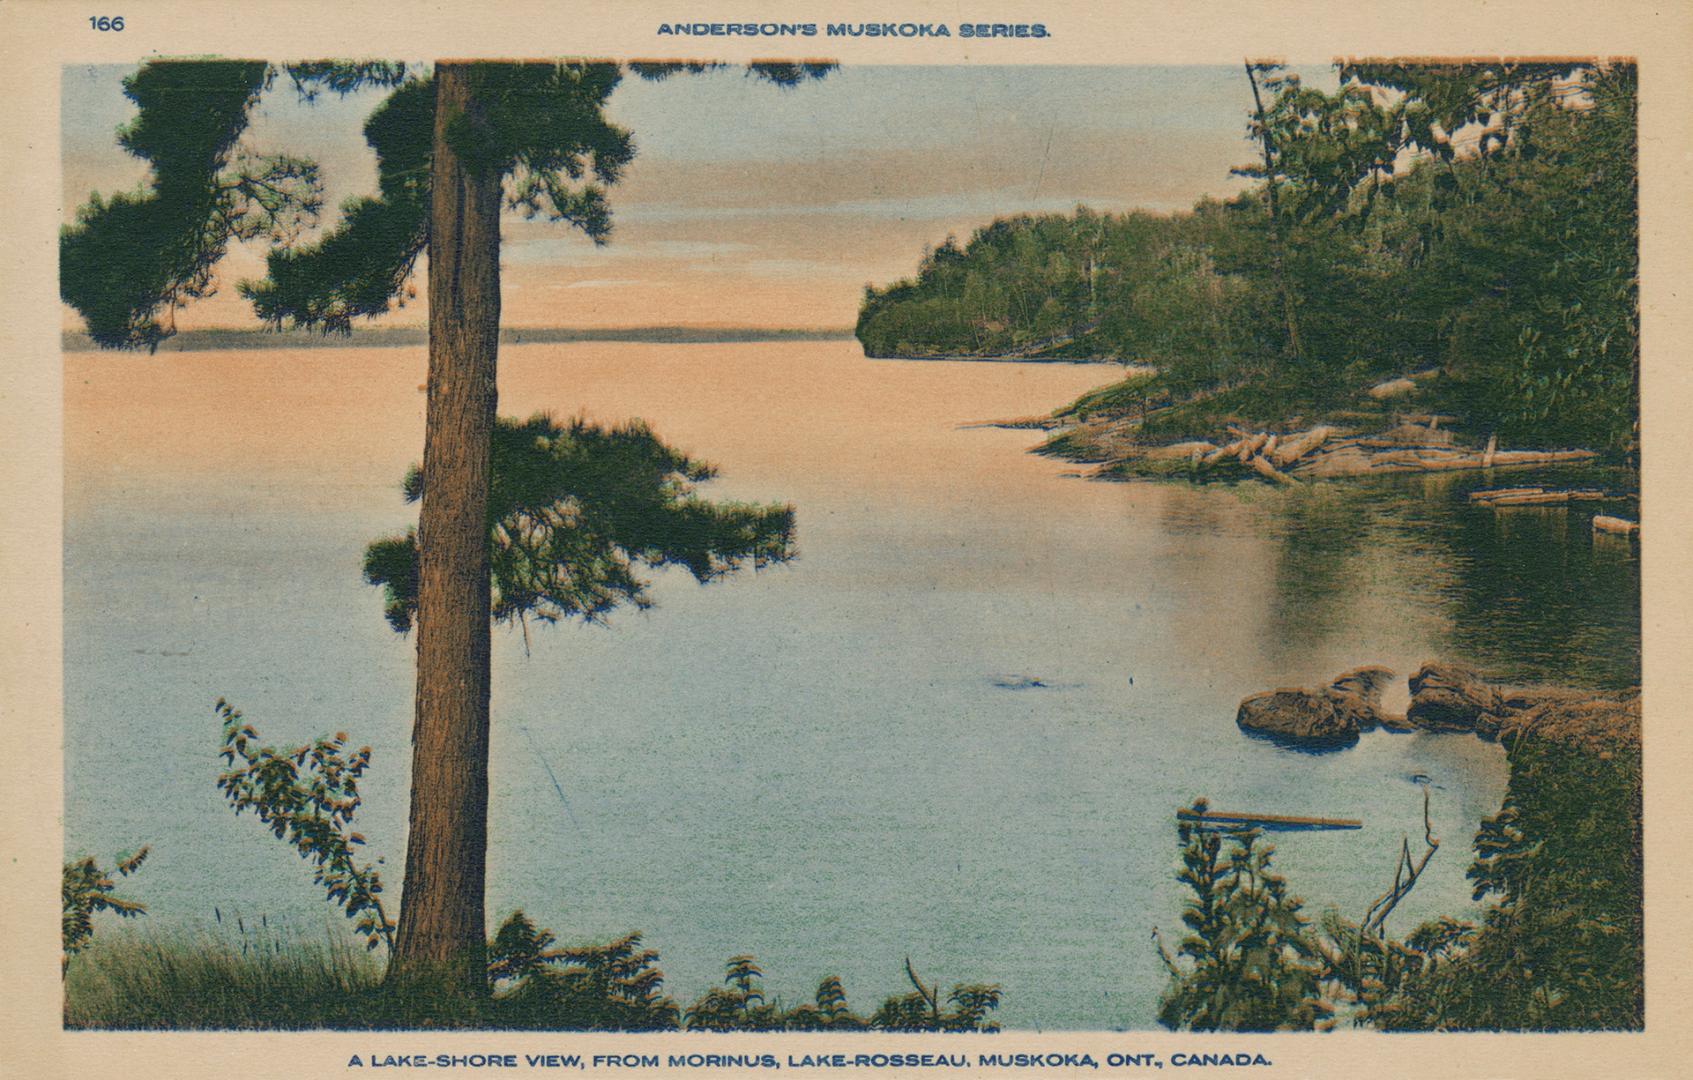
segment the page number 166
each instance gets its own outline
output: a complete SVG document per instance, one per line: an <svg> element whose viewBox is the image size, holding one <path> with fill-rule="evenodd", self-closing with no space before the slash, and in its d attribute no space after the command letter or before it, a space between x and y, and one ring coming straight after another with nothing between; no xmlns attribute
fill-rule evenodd
<svg viewBox="0 0 1693 1080"><path fill-rule="evenodd" d="M92 29L99 31L122 31L124 27L124 20L122 16L113 17L99 16L90 16L89 20Z"/></svg>

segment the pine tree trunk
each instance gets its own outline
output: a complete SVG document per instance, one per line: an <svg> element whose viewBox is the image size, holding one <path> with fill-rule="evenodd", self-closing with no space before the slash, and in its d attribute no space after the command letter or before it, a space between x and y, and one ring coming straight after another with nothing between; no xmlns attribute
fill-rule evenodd
<svg viewBox="0 0 1693 1080"><path fill-rule="evenodd" d="M490 599L487 509L491 439L496 407L496 363L500 308L499 257L500 176L497 169L472 170L448 147L447 127L458 116L477 121L469 65L441 63L436 66L430 235L428 248L429 366L420 532L417 673L410 824L402 905L390 979L444 978L474 993L485 991L484 883L487 834L490 659Z"/></svg>
<svg viewBox="0 0 1693 1080"><path fill-rule="evenodd" d="M1297 322L1295 300L1288 278L1285 263L1283 220L1279 210L1276 183L1275 148L1252 64L1248 61L1245 66L1253 96L1263 159L1270 230L1270 251L1273 271L1283 303L1288 355L1294 362L1303 359Z"/></svg>

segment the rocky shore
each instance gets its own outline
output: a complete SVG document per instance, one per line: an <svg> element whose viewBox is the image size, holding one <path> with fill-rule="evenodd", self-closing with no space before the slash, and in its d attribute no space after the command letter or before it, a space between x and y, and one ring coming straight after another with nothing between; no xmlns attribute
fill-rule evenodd
<svg viewBox="0 0 1693 1080"><path fill-rule="evenodd" d="M1280 485L1398 473L1481 471L1599 462L1602 455L1585 447L1507 448L1488 430L1465 432L1460 417L1441 410L1458 408L1440 370L1430 368L1359 389L1343 400L1321 407L1295 401L1275 402L1266 391L1245 384L1198 392L1179 400L1158 400L1156 373L1148 370L1097 390L1050 415L1004 421L1005 426L1040 427L1052 433L1039 452L1094 465L1089 476L1102 479L1167 478L1265 481Z"/></svg>
<svg viewBox="0 0 1693 1080"><path fill-rule="evenodd" d="M1492 682L1463 666L1431 662L1423 665L1408 681L1412 699L1404 716L1387 713L1382 707L1382 693L1395 677L1391 670L1374 665L1345 672L1325 687L1278 689L1248 696L1239 706L1236 723L1244 732L1301 748L1320 750L1352 745L1363 732L1374 730L1472 733L1507 745L1525 735L1553 740L1607 758L1619 748L1638 748L1640 739L1640 691L1606 692L1556 687L1512 687Z"/></svg>
<svg viewBox="0 0 1693 1080"><path fill-rule="evenodd" d="M1302 481L1378 475L1396 472L1474 471L1595 461L1599 455L1587 449L1501 450L1491 438L1484 447L1466 447L1456 442L1451 430L1438 427L1441 417L1420 416L1383 429L1361 433L1326 424L1295 432L1252 431L1232 424L1226 441L1190 440L1157 446L1121 445L1099 471L1099 476L1185 473L1196 478L1253 475L1275 483L1294 484Z"/></svg>

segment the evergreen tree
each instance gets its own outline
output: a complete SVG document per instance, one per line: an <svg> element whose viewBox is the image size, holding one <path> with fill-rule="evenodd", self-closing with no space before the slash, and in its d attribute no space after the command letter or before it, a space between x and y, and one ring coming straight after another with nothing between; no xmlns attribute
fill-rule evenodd
<svg viewBox="0 0 1693 1080"><path fill-rule="evenodd" d="M568 225L603 243L611 226L605 186L615 183L634 152L630 134L605 119L604 105L626 69L612 62L441 63L421 75L395 63L318 62L278 69L262 62L150 62L124 83L141 116L120 134L121 145L153 166L150 191L91 200L61 237L61 293L82 315L95 342L109 348L153 348L172 331L175 308L212 291L213 268L232 240L267 236L275 243L265 280L240 287L265 322L346 332L355 318L380 315L401 301L418 256L428 254L429 373L416 577L417 683L410 827L404 894L389 979L439 978L475 996L486 992L484 902L487 832L491 579L488 517L500 309L499 224L502 205ZM393 89L364 127L378 160L379 194L347 204L339 224L312 244L293 244L301 228L314 222L322 201L315 165L289 157L255 158L235 151L253 104L284 70L305 99L325 91L344 94L367 85ZM823 76L828 64L753 64L752 73L782 87ZM651 80L708 68L705 64L635 64L628 69Z"/></svg>

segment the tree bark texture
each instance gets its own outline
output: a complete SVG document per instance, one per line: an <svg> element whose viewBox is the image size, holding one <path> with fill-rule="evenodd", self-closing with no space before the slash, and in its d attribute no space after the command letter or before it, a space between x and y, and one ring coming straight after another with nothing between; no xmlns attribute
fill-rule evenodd
<svg viewBox="0 0 1693 1080"><path fill-rule="evenodd" d="M470 169L449 144L448 132L478 122L471 65L441 63L436 66L430 233L428 242L429 346L423 497L420 511L416 689L410 821L402 906L389 978L446 980L479 994L485 987L485 877L487 834L490 659L490 589L487 510L491 437L496 411L496 362L500 313L499 226L502 186L497 168Z"/></svg>

